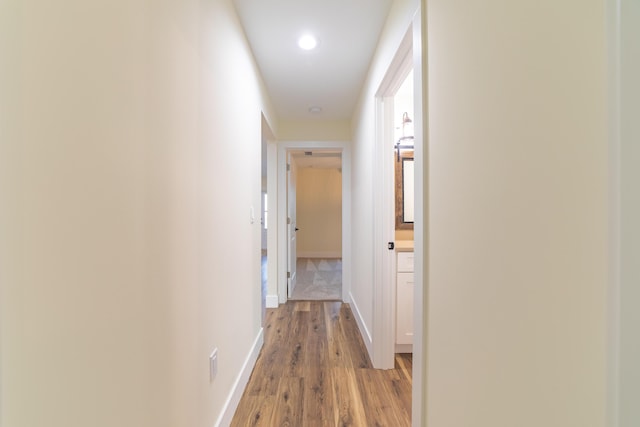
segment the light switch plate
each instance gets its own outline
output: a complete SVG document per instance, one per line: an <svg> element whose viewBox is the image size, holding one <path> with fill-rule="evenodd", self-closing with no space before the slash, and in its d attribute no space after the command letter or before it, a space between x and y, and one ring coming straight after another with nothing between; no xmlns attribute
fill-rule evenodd
<svg viewBox="0 0 640 427"><path fill-rule="evenodd" d="M210 356L209 360L210 374L210 381L213 381L216 375L217 375L218 365L218 348L214 349Z"/></svg>

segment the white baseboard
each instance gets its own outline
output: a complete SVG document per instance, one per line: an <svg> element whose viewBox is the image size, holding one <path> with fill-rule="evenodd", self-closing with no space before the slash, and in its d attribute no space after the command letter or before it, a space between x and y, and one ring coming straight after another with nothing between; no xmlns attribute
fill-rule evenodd
<svg viewBox="0 0 640 427"><path fill-rule="evenodd" d="M264 341L263 328L261 328L247 357L227 399L223 407L223 409L214 426L219 427L229 426L231 422L256 362Z"/></svg>
<svg viewBox="0 0 640 427"><path fill-rule="evenodd" d="M342 256L341 251L300 251L296 254L298 258L341 258Z"/></svg>
<svg viewBox="0 0 640 427"><path fill-rule="evenodd" d="M395 353L413 353L413 344L395 344Z"/></svg>
<svg viewBox="0 0 640 427"><path fill-rule="evenodd" d="M278 295L276 294L274 295L267 295L266 298L266 308L277 308L279 305Z"/></svg>
<svg viewBox="0 0 640 427"><path fill-rule="evenodd" d="M361 314L355 301L352 294L349 292L349 303L353 314L355 319L368 352L370 359L373 360L373 355L372 338L370 333L365 324Z"/></svg>

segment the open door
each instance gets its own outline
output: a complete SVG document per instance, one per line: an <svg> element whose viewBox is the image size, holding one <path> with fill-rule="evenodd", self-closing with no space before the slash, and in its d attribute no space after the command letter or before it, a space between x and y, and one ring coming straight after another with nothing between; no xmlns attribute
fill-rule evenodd
<svg viewBox="0 0 640 427"><path fill-rule="evenodd" d="M296 225L296 165L292 155L288 151L287 156L287 226L288 234L287 281L288 289L287 291L289 299L291 297L296 284L296 270L297 256L296 245L297 247L296 233L298 229Z"/></svg>

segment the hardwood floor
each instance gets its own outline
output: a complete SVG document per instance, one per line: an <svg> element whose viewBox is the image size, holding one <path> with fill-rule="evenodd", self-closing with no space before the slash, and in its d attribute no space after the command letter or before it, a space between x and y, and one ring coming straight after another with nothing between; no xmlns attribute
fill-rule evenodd
<svg viewBox="0 0 640 427"><path fill-rule="evenodd" d="M396 355L396 367L390 371L373 369L349 306L340 302L306 301L290 301L276 309L267 309L265 324L265 343L230 426L290 426L294 427L337 426L384 426L395 427L410 426L412 354Z"/></svg>

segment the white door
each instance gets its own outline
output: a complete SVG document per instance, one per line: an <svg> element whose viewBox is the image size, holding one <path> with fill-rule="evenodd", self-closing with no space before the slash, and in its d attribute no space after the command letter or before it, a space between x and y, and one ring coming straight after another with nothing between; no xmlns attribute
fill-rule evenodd
<svg viewBox="0 0 640 427"><path fill-rule="evenodd" d="M288 282L288 297L291 297L296 284L296 264L297 260L296 247L297 243L296 236L297 229L296 224L296 166L291 153L287 153L287 208L288 252L288 266L287 270Z"/></svg>
<svg viewBox="0 0 640 427"><path fill-rule="evenodd" d="M267 251L267 228L268 224L267 219L268 221L268 207L267 192L263 190L262 194L261 205L261 248L263 251Z"/></svg>

